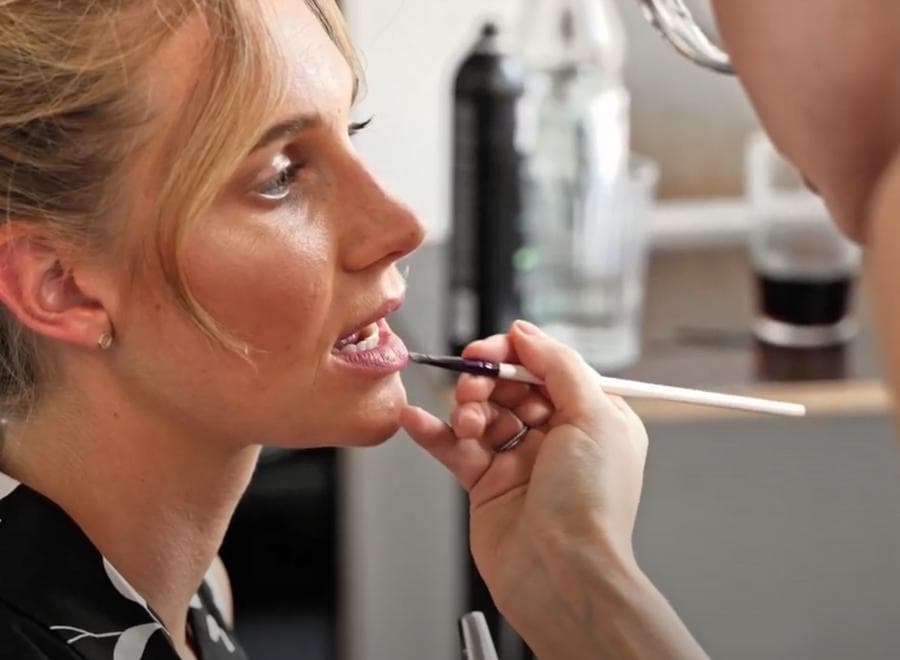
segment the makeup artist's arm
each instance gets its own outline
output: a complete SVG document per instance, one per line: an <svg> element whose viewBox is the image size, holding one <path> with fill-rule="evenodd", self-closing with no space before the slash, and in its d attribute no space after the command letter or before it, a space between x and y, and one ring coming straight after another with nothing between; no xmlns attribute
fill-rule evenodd
<svg viewBox="0 0 900 660"><path fill-rule="evenodd" d="M507 336L499 336L468 346L465 355L523 364L547 383L540 391L522 384L470 376L460 378L451 428L424 411L410 407L403 412L403 425L413 438L452 471L470 494L471 548L475 561L502 613L543 660L573 660L583 658L705 658L704 653L668 603L637 565L632 548L632 535L641 489L648 440L641 421L622 400L604 395L596 381L597 375L577 354L526 324L516 323ZM522 445L506 454L492 452L520 428L519 418L533 428Z"/></svg>

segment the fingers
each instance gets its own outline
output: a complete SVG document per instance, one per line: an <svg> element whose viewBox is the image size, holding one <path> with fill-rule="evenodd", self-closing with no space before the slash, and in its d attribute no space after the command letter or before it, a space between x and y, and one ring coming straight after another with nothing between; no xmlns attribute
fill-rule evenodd
<svg viewBox="0 0 900 660"><path fill-rule="evenodd" d="M553 405L542 394L534 393L521 403L513 408L516 415L523 423L533 428L541 428L548 424L555 411Z"/></svg>
<svg viewBox="0 0 900 660"><path fill-rule="evenodd" d="M475 438L457 439L450 427L442 421L421 408L410 406L406 406L400 413L400 424L413 440L440 462L451 472L466 490L470 490L479 480L490 466L494 453Z"/></svg>
<svg viewBox="0 0 900 660"><path fill-rule="evenodd" d="M508 407L513 407L526 398L534 390L528 384L491 378L484 376L477 376L464 374L459 377L455 393L457 403L464 403L472 401L483 401L489 399Z"/></svg>
<svg viewBox="0 0 900 660"><path fill-rule="evenodd" d="M498 408L498 413L493 421L485 430L480 439L489 449L493 451L500 447L521 430L523 426L523 422L517 418L513 412L505 408Z"/></svg>
<svg viewBox="0 0 900 660"><path fill-rule="evenodd" d="M487 502L495 500L521 488L530 481L541 445L543 433L531 429L515 449L494 455L490 471L469 490L471 509L477 509ZM499 446L511 438L514 433L495 443Z"/></svg>
<svg viewBox="0 0 900 660"><path fill-rule="evenodd" d="M509 386L515 385L522 386L518 383L514 384L487 377L464 375L459 380L456 392L457 402L462 403L469 401L486 400L491 397L497 387L502 393L506 390L524 389ZM486 339L473 342L466 347L462 353L464 357L474 358L496 362L516 362L518 358L507 335L496 335Z"/></svg>
<svg viewBox="0 0 900 660"><path fill-rule="evenodd" d="M496 362L503 362L518 363L518 357L515 348L506 334L499 334L484 339L473 342L466 347L462 354L463 357L474 358Z"/></svg>
<svg viewBox="0 0 900 660"><path fill-rule="evenodd" d="M538 431L531 431L514 451L497 455L492 448L501 445L521 429L521 422L510 415L499 415L497 422L489 431L490 439L472 438L457 438L449 426L421 408L407 406L401 411L400 418L401 425L414 440L447 468L471 495L473 504L477 505L527 481L540 446ZM484 478L491 470L490 478Z"/></svg>
<svg viewBox="0 0 900 660"><path fill-rule="evenodd" d="M649 441L647 432L643 422L626 401L619 396L611 395L608 397L613 405L621 411L629 428L629 437L634 441L635 445L645 459L648 451Z"/></svg>
<svg viewBox="0 0 900 660"><path fill-rule="evenodd" d="M479 437L488 436L488 432L491 427L502 421L504 417L510 417L515 420L533 428L540 428L547 424L554 412L552 405L543 395L537 392L529 392L511 405L501 404L493 400L468 402L457 406L451 416L451 424L457 437Z"/></svg>
<svg viewBox="0 0 900 660"><path fill-rule="evenodd" d="M581 422L595 423L616 409L600 387L597 374L575 351L550 337L529 322L517 321L510 330L509 337L520 359L520 363L544 381L546 391L558 414L557 421L577 424Z"/></svg>
<svg viewBox="0 0 900 660"><path fill-rule="evenodd" d="M478 438L484 435L488 427L492 425L502 413L500 408L486 401L471 402L458 406L452 411L450 421L454 434L458 437Z"/></svg>
<svg viewBox="0 0 900 660"><path fill-rule="evenodd" d="M610 416L621 419L638 430L636 437L646 436L641 423L623 400L611 398L603 392L598 375L575 351L550 337L530 323L519 321L512 325L508 335L498 335L470 344L462 354L466 356L495 361L508 361L522 364L544 381L545 387L538 388L520 383L479 376L463 375L459 380L455 394L459 410L454 419L454 427L459 437L482 437L496 420L496 410L488 402L510 409L526 424L533 427L543 425L555 412L554 423L572 423L590 434L609 423Z"/></svg>

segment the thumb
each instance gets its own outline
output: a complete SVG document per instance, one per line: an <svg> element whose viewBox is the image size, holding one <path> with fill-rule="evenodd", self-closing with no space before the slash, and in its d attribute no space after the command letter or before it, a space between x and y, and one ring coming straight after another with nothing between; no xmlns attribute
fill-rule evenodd
<svg viewBox="0 0 900 660"><path fill-rule="evenodd" d="M557 412L556 422L577 424L581 421L597 422L613 405L602 391L597 374L576 351L549 336L533 324L523 321L516 321L511 328L509 336L519 358L519 362L537 376L542 379L549 398Z"/></svg>

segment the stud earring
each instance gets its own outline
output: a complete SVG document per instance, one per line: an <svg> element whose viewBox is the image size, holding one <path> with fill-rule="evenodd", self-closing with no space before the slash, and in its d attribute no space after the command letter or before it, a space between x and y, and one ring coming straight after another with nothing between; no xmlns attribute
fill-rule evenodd
<svg viewBox="0 0 900 660"><path fill-rule="evenodd" d="M104 332L98 337L97 344L100 349L104 351L110 349L113 344L113 337L111 332Z"/></svg>

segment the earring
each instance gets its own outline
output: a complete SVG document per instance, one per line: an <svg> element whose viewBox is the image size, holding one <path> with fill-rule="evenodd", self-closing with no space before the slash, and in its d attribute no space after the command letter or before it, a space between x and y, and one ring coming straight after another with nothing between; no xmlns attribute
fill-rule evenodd
<svg viewBox="0 0 900 660"><path fill-rule="evenodd" d="M102 333L97 340L97 344L100 349L104 351L110 349L113 344L113 337L111 333L107 331Z"/></svg>

